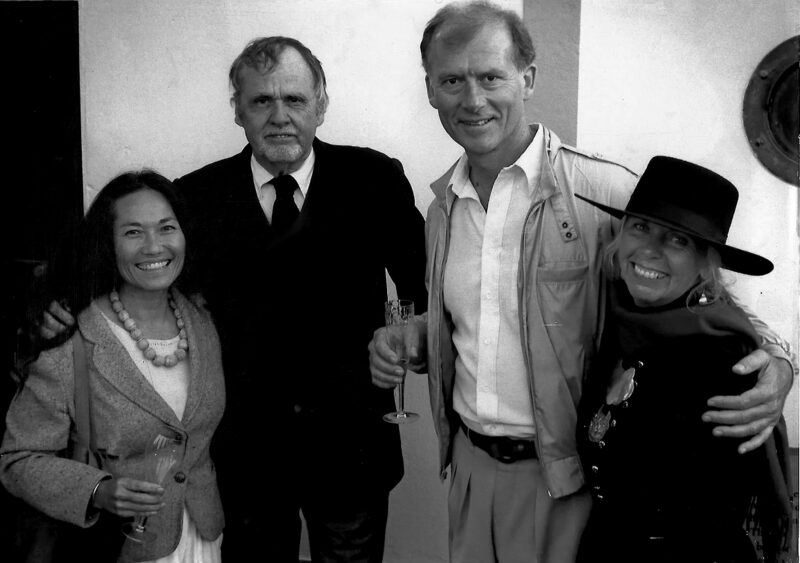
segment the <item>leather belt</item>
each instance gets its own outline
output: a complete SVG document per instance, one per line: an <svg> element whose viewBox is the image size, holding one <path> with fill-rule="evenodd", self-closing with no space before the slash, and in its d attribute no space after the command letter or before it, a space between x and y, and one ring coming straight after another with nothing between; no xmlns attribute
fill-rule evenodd
<svg viewBox="0 0 800 563"><path fill-rule="evenodd" d="M527 459L533 459L537 458L537 454L534 441L507 437L496 437L480 434L469 428L460 420L460 426L463 432L473 445L481 449L493 458L503 463L511 463Z"/></svg>

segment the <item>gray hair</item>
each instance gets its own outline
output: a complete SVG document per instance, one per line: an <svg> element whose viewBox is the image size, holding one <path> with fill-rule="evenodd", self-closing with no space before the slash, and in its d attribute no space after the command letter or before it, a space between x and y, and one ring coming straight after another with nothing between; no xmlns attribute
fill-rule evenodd
<svg viewBox="0 0 800 563"><path fill-rule="evenodd" d="M326 89L326 79L321 63L306 46L296 39L280 36L273 36L254 39L250 42L232 64L229 73L230 84L232 91L231 102L238 106L241 89L239 74L243 67L248 67L264 72L268 72L276 65L281 54L286 48L293 48L298 52L310 68L313 78L319 113L324 114L328 104L328 97Z"/></svg>

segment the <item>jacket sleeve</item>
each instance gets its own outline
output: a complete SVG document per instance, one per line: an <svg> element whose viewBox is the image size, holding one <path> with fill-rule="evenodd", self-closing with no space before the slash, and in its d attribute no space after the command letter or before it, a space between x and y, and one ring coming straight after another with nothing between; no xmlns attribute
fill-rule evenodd
<svg viewBox="0 0 800 563"><path fill-rule="evenodd" d="M24 386L12 401L6 417L6 431L0 449L0 480L9 492L39 510L55 518L83 527L89 526L95 519L87 517L90 498L95 485L108 474L91 466L60 456L67 455L70 435L74 428L74 390L72 344L68 342L60 347L43 353L32 366Z"/></svg>
<svg viewBox="0 0 800 563"><path fill-rule="evenodd" d="M781 359L785 359L792 367L793 372L796 376L799 372L797 358L789 343L776 333L745 304L739 299L731 293L731 295L736 305L742 309L745 313L761 339L761 343L760 347L774 357Z"/></svg>
<svg viewBox="0 0 800 563"><path fill-rule="evenodd" d="M424 219L415 204L413 190L404 173L401 163L396 159L392 159L383 176L387 189L383 191L386 199L381 206L385 215L378 218L378 227L387 237L386 267L397 288L398 297L414 300L416 313L423 313L427 307L427 292L425 286L425 260Z"/></svg>

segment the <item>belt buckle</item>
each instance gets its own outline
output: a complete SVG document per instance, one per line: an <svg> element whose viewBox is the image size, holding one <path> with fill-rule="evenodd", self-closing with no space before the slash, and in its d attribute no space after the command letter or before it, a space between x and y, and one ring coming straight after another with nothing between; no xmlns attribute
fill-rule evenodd
<svg viewBox="0 0 800 563"><path fill-rule="evenodd" d="M507 450L507 448L501 448L500 443L498 442L492 442L490 445L491 452L490 453L494 458L501 462L506 464L511 463L517 461L517 457L513 455L512 456L513 452L509 453L501 450Z"/></svg>

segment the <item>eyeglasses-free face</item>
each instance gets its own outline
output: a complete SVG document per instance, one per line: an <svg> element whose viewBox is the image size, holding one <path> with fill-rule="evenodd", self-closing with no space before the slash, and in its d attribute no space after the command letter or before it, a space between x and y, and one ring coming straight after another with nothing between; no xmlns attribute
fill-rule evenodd
<svg viewBox="0 0 800 563"><path fill-rule="evenodd" d="M692 237L686 234L637 217L627 216L624 221L617 257L621 275L636 305L643 307L653 307L669 304L692 288L699 280L700 272L707 262Z"/></svg>

